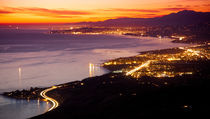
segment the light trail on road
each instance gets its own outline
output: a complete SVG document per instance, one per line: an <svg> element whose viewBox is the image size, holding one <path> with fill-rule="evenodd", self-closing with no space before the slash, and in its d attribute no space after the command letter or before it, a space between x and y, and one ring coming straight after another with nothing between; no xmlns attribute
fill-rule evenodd
<svg viewBox="0 0 210 119"><path fill-rule="evenodd" d="M53 105L52 106L50 109L47 110L50 111L58 107L59 105L59 103L54 99L47 96L46 97L46 93L57 88L57 86L51 86L53 87L43 90L40 94L43 98L50 101L50 103L51 101Z"/></svg>
<svg viewBox="0 0 210 119"><path fill-rule="evenodd" d="M150 64L151 60L148 60L148 61L134 69L133 69L126 73L127 76L130 75L135 72L139 70L144 67L148 66Z"/></svg>

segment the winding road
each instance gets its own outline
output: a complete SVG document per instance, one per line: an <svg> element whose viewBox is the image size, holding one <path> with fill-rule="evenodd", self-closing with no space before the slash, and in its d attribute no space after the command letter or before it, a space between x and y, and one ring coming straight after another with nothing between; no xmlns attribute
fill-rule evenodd
<svg viewBox="0 0 210 119"><path fill-rule="evenodd" d="M48 100L53 104L51 108L47 110L50 111L58 107L59 105L59 103L54 99L50 97L46 96L46 93L59 87L56 86L51 86L53 87L43 90L40 94L44 99Z"/></svg>

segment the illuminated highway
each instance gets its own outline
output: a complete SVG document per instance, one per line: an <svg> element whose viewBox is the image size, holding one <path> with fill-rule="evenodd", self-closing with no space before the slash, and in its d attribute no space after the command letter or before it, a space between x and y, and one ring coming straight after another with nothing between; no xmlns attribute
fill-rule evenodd
<svg viewBox="0 0 210 119"><path fill-rule="evenodd" d="M48 100L53 104L51 108L47 110L50 111L58 107L59 105L59 103L54 99L47 96L46 97L46 93L57 88L57 86L51 86L53 87L43 90L40 94L44 99Z"/></svg>
<svg viewBox="0 0 210 119"><path fill-rule="evenodd" d="M144 67L148 66L150 64L151 60L148 60L148 61L134 69L129 71L129 72L126 73L127 76L130 75L135 72L139 70Z"/></svg>

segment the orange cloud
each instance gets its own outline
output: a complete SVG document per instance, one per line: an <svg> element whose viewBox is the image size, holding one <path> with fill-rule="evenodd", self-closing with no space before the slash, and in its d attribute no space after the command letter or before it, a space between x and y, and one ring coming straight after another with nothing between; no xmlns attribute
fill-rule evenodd
<svg viewBox="0 0 210 119"><path fill-rule="evenodd" d="M203 6L208 7L210 6L210 4L203 4Z"/></svg>
<svg viewBox="0 0 210 119"><path fill-rule="evenodd" d="M31 14L37 16L45 16L49 17L64 18L69 18L74 16L83 15L90 15L94 13L90 12L84 11L66 10L60 10L54 9L38 8L16 8L6 7L3 9L7 9L5 10L1 10L0 8L0 14Z"/></svg>
<svg viewBox="0 0 210 119"><path fill-rule="evenodd" d="M189 7L177 5L181 7L167 7L163 8L147 9L130 9L116 8L104 9L100 9L97 11L102 11L104 13L117 13L114 18L118 18L121 17L125 18L129 17L140 18L146 18L159 17L164 15L169 14L173 12L176 12L184 10L188 10L189 8Z"/></svg>
<svg viewBox="0 0 210 119"><path fill-rule="evenodd" d="M0 23L29 23L27 22L34 23L51 23L49 22L57 23L78 22L99 21L116 18L123 17L123 18L127 17L132 18L147 18L158 17L169 14L173 12L177 12L183 10L194 10L199 9L196 7L199 7L200 11L205 10L202 11L210 11L205 9L210 4L206 4L204 3L199 5L194 4L190 5L182 4L184 5L176 4L172 5L164 7L164 6L158 8L148 7L148 9L128 8L109 8L95 9L79 10L59 9L53 9L37 7L0 7L0 17L1 15Z"/></svg>
<svg viewBox="0 0 210 119"><path fill-rule="evenodd" d="M127 12L150 12L154 13L161 12L159 10L155 10L143 9L129 9L117 8L114 8L110 9L106 9L102 11L114 11Z"/></svg>
<svg viewBox="0 0 210 119"><path fill-rule="evenodd" d="M170 7L168 8L160 8L160 10L169 11L180 11L189 9L190 8L184 7L171 7L173 8Z"/></svg>
<svg viewBox="0 0 210 119"><path fill-rule="evenodd" d="M14 13L12 11L2 10L0 8L0 14L7 14Z"/></svg>
<svg viewBox="0 0 210 119"><path fill-rule="evenodd" d="M129 12L130 13L138 13L136 12L143 13L152 13L154 16L154 13L157 15L162 12L168 11L171 12L176 11L180 11L189 9L189 6L184 6L186 7L169 7L163 8L149 9L129 9L117 8L105 9L101 9L98 11L111 12L119 12L123 13L121 12L125 13ZM177 5L180 6L182 5Z"/></svg>

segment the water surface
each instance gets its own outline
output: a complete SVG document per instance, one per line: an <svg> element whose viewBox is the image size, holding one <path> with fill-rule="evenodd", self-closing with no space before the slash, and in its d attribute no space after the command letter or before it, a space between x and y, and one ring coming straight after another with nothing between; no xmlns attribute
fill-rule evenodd
<svg viewBox="0 0 210 119"><path fill-rule="evenodd" d="M121 57L132 56L137 55L141 51L169 48L172 47L184 46L184 44L177 44L171 43L169 39L160 39L148 37L146 38L140 38L111 35L81 35L59 34L48 34L48 30L32 29L0 29L0 93L7 91L10 91L18 89L27 89L31 87L46 87L77 80L81 80L85 78L103 74L108 72L108 71L100 67L100 64L106 60ZM45 112L49 108L49 104L42 102L36 103L39 101L27 101L10 99L0 96L0 118L8 119L13 118L19 119L34 116Z"/></svg>

